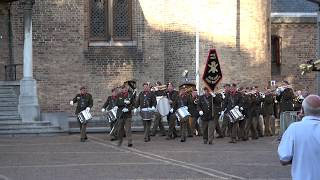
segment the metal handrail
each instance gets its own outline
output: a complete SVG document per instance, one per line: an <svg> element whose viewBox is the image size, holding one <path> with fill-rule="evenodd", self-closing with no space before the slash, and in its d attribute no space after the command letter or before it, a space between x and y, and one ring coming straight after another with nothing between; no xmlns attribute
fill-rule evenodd
<svg viewBox="0 0 320 180"><path fill-rule="evenodd" d="M5 80L8 81L13 81L17 80L17 71L16 73L17 66L21 66L24 64L7 64L9 65L5 65Z"/></svg>

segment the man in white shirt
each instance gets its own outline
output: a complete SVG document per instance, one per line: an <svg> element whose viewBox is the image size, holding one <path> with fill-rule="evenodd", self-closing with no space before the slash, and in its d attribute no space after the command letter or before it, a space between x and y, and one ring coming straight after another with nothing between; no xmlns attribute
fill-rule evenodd
<svg viewBox="0 0 320 180"><path fill-rule="evenodd" d="M284 133L278 148L278 152L281 164L284 165L292 164L291 173L293 180L316 180L320 179L320 97L316 95L309 95L303 101L301 110L304 116L302 121L292 123Z"/></svg>

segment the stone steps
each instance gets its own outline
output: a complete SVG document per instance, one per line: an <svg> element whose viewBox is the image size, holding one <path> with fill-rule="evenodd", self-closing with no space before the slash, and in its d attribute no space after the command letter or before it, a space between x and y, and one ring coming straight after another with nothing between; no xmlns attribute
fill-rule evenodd
<svg viewBox="0 0 320 180"><path fill-rule="evenodd" d="M20 116L18 115L4 115L0 116L0 123L1 121L12 120L21 120Z"/></svg>
<svg viewBox="0 0 320 180"><path fill-rule="evenodd" d="M43 135L52 134L56 134L65 133L58 128L47 127L49 128L42 128L36 129L32 128L28 129L6 130L0 130L0 135L4 135L6 136L11 135L9 136L23 135L29 134L27 135Z"/></svg>
<svg viewBox="0 0 320 180"><path fill-rule="evenodd" d="M10 136L20 134L24 134L24 135L28 134L32 135L33 134L52 134L59 133L63 132L59 126L54 125L53 126L51 122L47 121L23 122L20 117L18 111L18 105L19 97L17 93L15 93L19 90L18 82L15 84L11 82L5 82L1 81L0 84L0 135L8 135Z"/></svg>
<svg viewBox="0 0 320 180"><path fill-rule="evenodd" d="M17 98L17 95L13 93L0 93L0 98Z"/></svg>
<svg viewBox="0 0 320 180"><path fill-rule="evenodd" d="M18 98L16 97L0 97L0 102L18 102Z"/></svg>
<svg viewBox="0 0 320 180"><path fill-rule="evenodd" d="M5 111L17 111L17 107L15 106L0 106L0 112Z"/></svg>
<svg viewBox="0 0 320 180"><path fill-rule="evenodd" d="M8 111L9 110L5 111L0 111L0 117L3 116L9 116L18 115L18 113L17 109L12 110Z"/></svg>
<svg viewBox="0 0 320 180"><path fill-rule="evenodd" d="M0 107L14 107L18 108L18 101L14 102L1 102L0 100Z"/></svg>
<svg viewBox="0 0 320 180"><path fill-rule="evenodd" d="M2 130L8 131L17 130L15 131L29 130L50 129L60 130L59 126L52 126L49 122L49 125L45 125L41 124L37 125L21 124L14 125L0 126L0 131L4 131Z"/></svg>
<svg viewBox="0 0 320 180"><path fill-rule="evenodd" d="M47 126L51 125L51 122L47 121L43 121L27 122L23 122L20 120L8 120L6 121L1 121L0 126L0 127L7 126L13 127L32 126Z"/></svg>

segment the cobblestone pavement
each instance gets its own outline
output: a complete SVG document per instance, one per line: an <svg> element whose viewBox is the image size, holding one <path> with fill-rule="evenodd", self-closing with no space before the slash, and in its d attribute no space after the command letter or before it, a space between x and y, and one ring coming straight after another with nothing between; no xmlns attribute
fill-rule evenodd
<svg viewBox="0 0 320 180"><path fill-rule="evenodd" d="M84 143L79 142L79 134L68 135L46 136L12 137L0 137L0 180L4 179L17 180L85 180L108 179L290 179L290 167L284 167L280 165L277 154L277 147L278 143L274 137L266 137L253 141L239 142L236 144L228 144L228 138L214 140L214 145L203 144L201 137L188 138L185 143L181 143L179 139L171 140L165 140L165 137L153 136L150 142L143 142L143 136L140 132L133 135L133 147L127 147L127 142L125 139L122 146L117 146L117 142L111 142L105 134L89 134L89 140Z"/></svg>

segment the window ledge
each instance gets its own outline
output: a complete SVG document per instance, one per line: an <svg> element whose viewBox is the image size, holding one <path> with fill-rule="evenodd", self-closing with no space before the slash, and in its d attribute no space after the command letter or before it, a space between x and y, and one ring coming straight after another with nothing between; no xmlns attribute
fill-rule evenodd
<svg viewBox="0 0 320 180"><path fill-rule="evenodd" d="M119 47L124 46L136 46L137 44L137 42L135 41L108 41L110 42L102 41L96 41L94 42L89 42L89 46L92 47L107 46L121 46Z"/></svg>

